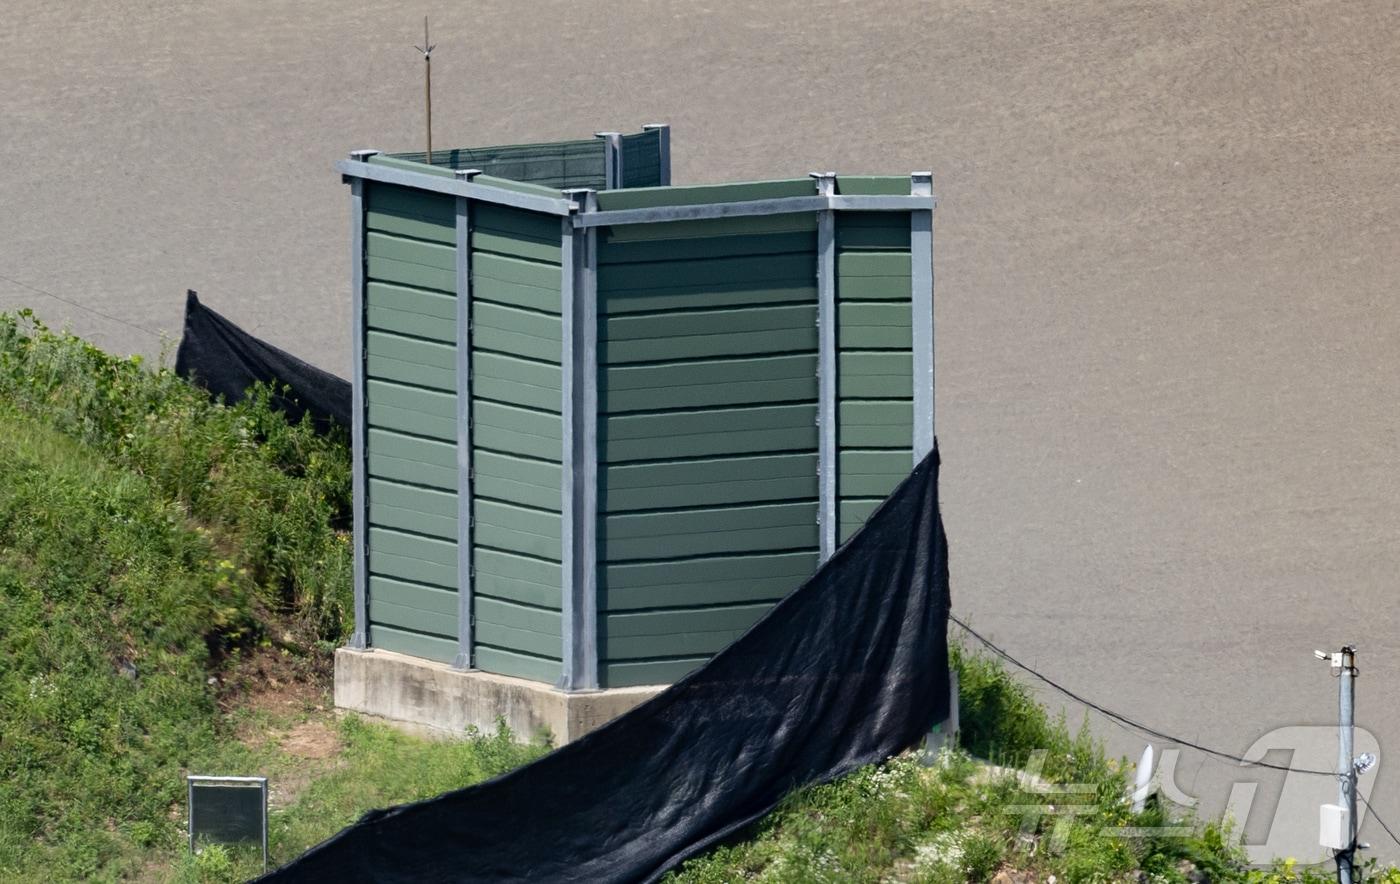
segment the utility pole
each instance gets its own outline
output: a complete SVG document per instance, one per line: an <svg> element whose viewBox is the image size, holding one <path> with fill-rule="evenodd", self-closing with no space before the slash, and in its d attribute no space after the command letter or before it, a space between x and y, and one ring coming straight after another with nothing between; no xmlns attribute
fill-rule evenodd
<svg viewBox="0 0 1400 884"><path fill-rule="evenodd" d="M1323 808L1322 843L1334 849L1339 884L1355 884L1355 855L1357 848L1357 794L1356 789L1358 774L1372 767L1377 759L1368 753L1359 758L1354 758L1354 687L1357 674L1354 646L1346 645L1338 652L1315 651L1315 657L1329 661L1339 685L1338 786L1338 805Z"/></svg>
<svg viewBox="0 0 1400 884"><path fill-rule="evenodd" d="M1347 808L1348 842L1347 847L1337 855L1339 884L1352 884L1354 877L1354 865L1357 835L1356 769L1353 759L1354 739L1354 707L1355 647L1347 645L1340 651L1341 663L1339 675L1339 752L1338 763L1339 785L1339 804Z"/></svg>
<svg viewBox="0 0 1400 884"><path fill-rule="evenodd" d="M429 43L428 17L424 16L424 31L425 37L423 45L414 47L423 54L425 62L426 158L427 163L431 165L433 161L432 136L432 109L431 86L431 54L436 45Z"/></svg>

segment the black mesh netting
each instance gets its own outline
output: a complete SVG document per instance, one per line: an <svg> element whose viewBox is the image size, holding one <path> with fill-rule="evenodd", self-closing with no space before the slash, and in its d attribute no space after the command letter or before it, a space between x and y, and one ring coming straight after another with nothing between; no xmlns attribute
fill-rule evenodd
<svg viewBox="0 0 1400 884"><path fill-rule="evenodd" d="M241 400L248 388L259 382L267 383L275 388L273 404L293 422L299 421L304 413L310 413L317 430L324 433L334 424L349 427L351 418L352 390L349 382L303 361L250 335L218 313L203 306L194 291L188 291L182 338L176 356L175 371L231 403Z"/></svg>
<svg viewBox="0 0 1400 884"><path fill-rule="evenodd" d="M281 882L646 882L766 814L793 788L834 778L911 746L947 714L949 686L946 635L949 598L946 542L937 505L938 456L935 450L887 499L858 534L809 580L712 661L653 699L580 740L492 781L413 804L377 810L263 880Z"/></svg>

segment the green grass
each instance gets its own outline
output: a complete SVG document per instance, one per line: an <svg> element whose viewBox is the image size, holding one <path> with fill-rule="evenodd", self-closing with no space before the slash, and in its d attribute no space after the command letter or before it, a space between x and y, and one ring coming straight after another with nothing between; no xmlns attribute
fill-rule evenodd
<svg viewBox="0 0 1400 884"><path fill-rule="evenodd" d="M1192 877L1250 884L1324 884L1335 879L1330 869L1282 862L1268 869L1249 868L1238 842L1227 828L1186 818L1170 819L1157 806L1135 814L1127 798L1127 765L1107 758L1086 727L1072 735L1063 719L1052 720L1023 685L1013 679L998 661L955 647L950 657L959 672L963 749L943 752L932 764L913 752L833 782L800 791L744 835L744 840L723 846L690 861L666 879L671 884L716 884L745 881L791 884L906 882L937 884L989 881L1003 870L1038 881L1079 882L1137 881L1182 884ZM1013 769L1033 759L1045 785L1081 784L1084 792L1046 795ZM1124 837L1123 829L1150 830L1168 825L1190 827L1188 837L1147 832ZM1371 867L1366 879L1400 884L1400 871ZM1058 813L1025 812L1027 807L1057 806ZM973 755L1008 766L994 766Z"/></svg>
<svg viewBox="0 0 1400 884"><path fill-rule="evenodd" d="M240 851L209 850L197 860L182 859L185 773L265 773L275 787L315 776L271 817L273 859L285 862L373 807L419 799L492 776L542 752L541 747L518 747L508 731L452 743L424 741L351 718L336 726L328 709L273 714L240 708L242 697L224 684L248 681L240 662L263 655L295 656L322 672L349 627L349 460L344 438L316 436L308 424L290 425L269 406L267 391L227 408L168 371L108 354L23 314L0 314L0 880L222 880L254 871ZM283 750L274 738L310 715L338 729L339 754L314 763Z"/></svg>

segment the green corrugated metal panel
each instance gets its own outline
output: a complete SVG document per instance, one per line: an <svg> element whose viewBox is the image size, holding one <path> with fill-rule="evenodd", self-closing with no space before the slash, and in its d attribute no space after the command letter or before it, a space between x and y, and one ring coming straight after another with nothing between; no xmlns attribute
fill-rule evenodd
<svg viewBox="0 0 1400 884"><path fill-rule="evenodd" d="M560 416L556 414L493 403L477 399L473 401L473 445L476 450L486 449L499 452L518 454L532 458L561 461L562 429Z"/></svg>
<svg viewBox="0 0 1400 884"><path fill-rule="evenodd" d="M794 454L702 460L670 461L605 466L600 471L600 507L607 512L666 508L666 494L677 494L693 506L706 506L810 498L814 492L813 478L817 469L816 454Z"/></svg>
<svg viewBox="0 0 1400 884"><path fill-rule="evenodd" d="M561 370L559 365L483 351L474 347L472 359L472 391L475 398L511 403L535 409L557 411L562 409Z"/></svg>
<svg viewBox="0 0 1400 884"><path fill-rule="evenodd" d="M846 212L838 214L837 240L839 250L863 249L870 250L891 250L908 252L910 248L910 219L908 213L874 213Z"/></svg>
<svg viewBox="0 0 1400 884"><path fill-rule="evenodd" d="M371 525L369 530L371 555L369 565L372 573L454 589L456 585L456 545L455 541L417 535Z"/></svg>
<svg viewBox="0 0 1400 884"><path fill-rule="evenodd" d="M457 534L457 495L453 493L372 478L368 482L369 524L432 536L455 542Z"/></svg>
<svg viewBox="0 0 1400 884"><path fill-rule="evenodd" d="M473 502L475 541L481 545L553 561L561 561L561 522L559 513L533 509L504 502L477 497Z"/></svg>
<svg viewBox="0 0 1400 884"><path fill-rule="evenodd" d="M403 152L373 160L387 165L386 160L396 161L406 168L431 168L443 174L451 174L450 170L476 168L486 173L476 179L494 184L493 177L508 181L513 184L530 183L551 189L581 187L603 188L604 184L604 143L597 139L438 150L433 151L433 166L426 167L426 152Z"/></svg>
<svg viewBox="0 0 1400 884"><path fill-rule="evenodd" d="M606 318L601 333L603 351L599 359L610 365L646 361L690 359L760 353L787 353L797 351L815 351L817 347L816 310L814 305L801 304L769 307L673 312L652 315L622 314Z"/></svg>
<svg viewBox="0 0 1400 884"><path fill-rule="evenodd" d="M504 454L478 448L473 459L475 493L483 497L515 502L535 508L559 511L562 507L562 471L559 463Z"/></svg>
<svg viewBox="0 0 1400 884"><path fill-rule="evenodd" d="M441 360L427 347L438 346L416 341L412 343L422 346L395 348L389 345L381 349L376 344L391 336L371 332L366 337L370 339L381 339L367 344L366 373L369 378L383 380L440 391L455 392L456 376L453 366L432 365L427 363Z"/></svg>
<svg viewBox="0 0 1400 884"><path fill-rule="evenodd" d="M544 312L556 314L560 313L560 293L557 287L552 289L496 279L479 272L473 272L473 298L475 302L487 301Z"/></svg>
<svg viewBox="0 0 1400 884"><path fill-rule="evenodd" d="M838 472L838 486L843 496L856 497L884 498L908 475L913 467L911 450L844 450L839 453Z"/></svg>
<svg viewBox="0 0 1400 884"><path fill-rule="evenodd" d="M630 225L625 228L604 227L600 235L599 265L662 262L690 259L716 259L726 257L781 254L811 251L815 248L814 224L809 231L766 233L754 229L761 217L729 219L742 225L742 232L736 235L721 235L716 231L719 221L683 222L693 225L703 238L674 236L663 239L634 240L617 236L618 231L629 230L638 225ZM640 225L642 227L672 227L668 225Z"/></svg>
<svg viewBox="0 0 1400 884"><path fill-rule="evenodd" d="M559 267L562 251L558 239L558 230L554 242L546 243L485 229L474 229L471 237L472 249L477 251L549 263Z"/></svg>
<svg viewBox="0 0 1400 884"><path fill-rule="evenodd" d="M626 264L600 264L598 291L613 295L620 292L638 290L651 291L675 289L689 290L701 286L721 287L743 285L752 288L782 287L798 281L805 282L815 278L815 257L803 252L772 255L751 255Z"/></svg>
<svg viewBox="0 0 1400 884"><path fill-rule="evenodd" d="M904 400L870 401L866 400L839 401L838 408L839 434L843 448L876 448L911 449L912 431L912 401Z"/></svg>
<svg viewBox="0 0 1400 884"><path fill-rule="evenodd" d="M480 642L544 657L557 657L560 652L561 613L557 610L543 609L491 597L477 593L475 610Z"/></svg>
<svg viewBox="0 0 1400 884"><path fill-rule="evenodd" d="M897 398L912 397L912 355L906 351L855 351L843 350L838 356L838 395L842 398Z"/></svg>
<svg viewBox="0 0 1400 884"><path fill-rule="evenodd" d="M605 451L609 462L657 460L685 457L712 457L786 451L814 451L817 444L816 407L815 403L735 409L724 409L654 414L621 415L600 417L600 451Z"/></svg>
<svg viewBox="0 0 1400 884"><path fill-rule="evenodd" d="M367 384L366 400L369 426L377 428L401 428L417 435L455 444L456 435L455 395L378 380L369 380Z"/></svg>
<svg viewBox="0 0 1400 884"><path fill-rule="evenodd" d="M369 330L384 331L432 340L440 343L455 344L455 299L435 292L376 283L366 286L366 324Z"/></svg>
<svg viewBox="0 0 1400 884"><path fill-rule="evenodd" d="M599 525L600 559L607 562L669 559L686 556L709 555L730 555L739 553L796 550L817 546L816 505L814 501L694 510L665 511L603 516Z"/></svg>
<svg viewBox="0 0 1400 884"><path fill-rule="evenodd" d="M860 527L876 505L912 469L912 342L910 228L909 213L845 213L838 215L837 240L839 451L837 487L839 498L838 540L844 542ZM908 193L908 178L840 180L842 193Z"/></svg>
<svg viewBox="0 0 1400 884"><path fill-rule="evenodd" d="M559 317L485 302L475 302L472 307L473 345L479 348L558 364L560 358L562 329Z"/></svg>
<svg viewBox="0 0 1400 884"><path fill-rule="evenodd" d="M561 674L561 666L558 660L533 656L479 643L475 650L475 659L476 667L484 671L527 679L550 684L556 683Z"/></svg>
<svg viewBox="0 0 1400 884"><path fill-rule="evenodd" d="M689 408L706 408L815 400L817 393L815 353L745 359L709 360L649 365L629 365L606 368L599 380L600 408L609 414Z"/></svg>
<svg viewBox="0 0 1400 884"><path fill-rule="evenodd" d="M562 591L561 567L559 563L494 549L478 544L474 552L475 591L481 594L537 607L560 610Z"/></svg>
<svg viewBox="0 0 1400 884"><path fill-rule="evenodd" d="M442 625L420 630L448 636L456 635L457 595L455 590L413 583L375 575L369 578L370 593L376 601L413 609L437 616Z"/></svg>
<svg viewBox="0 0 1400 884"><path fill-rule="evenodd" d="M818 553L814 550L794 553L772 553L663 562L608 564L601 568L599 580L600 608L607 611L741 603L775 600L784 596L814 573L819 563Z"/></svg>
<svg viewBox="0 0 1400 884"><path fill-rule="evenodd" d="M371 427L367 433L367 472L369 476L395 480L449 490L456 490L456 464L455 445Z"/></svg>
<svg viewBox="0 0 1400 884"><path fill-rule="evenodd" d="M455 267L455 250L454 246L370 231L366 237L366 253L368 261L372 267L376 259L382 259L453 271Z"/></svg>
<svg viewBox="0 0 1400 884"><path fill-rule="evenodd" d="M613 244L643 244L663 240L673 244L695 237L739 237L751 235L814 235L816 228L816 215L812 212L755 216L694 221L677 221L606 226L601 228L603 241Z"/></svg>
<svg viewBox="0 0 1400 884"><path fill-rule="evenodd" d="M601 677L608 686L665 681L679 676L733 639L776 600L808 577L817 563L816 378L816 243L807 215L799 232L772 232L764 218L745 218L660 225L671 238L634 241L628 230L605 230L599 246L600 348L600 659ZM810 180L769 186L670 190L665 205L813 194ZM635 191L603 208L656 204L660 194Z"/></svg>
<svg viewBox="0 0 1400 884"><path fill-rule="evenodd" d="M373 612L370 617L373 623L456 640L457 616L455 610L448 614L441 614L395 603L386 599L381 586L381 592L373 596ZM449 593L452 597L455 605L455 593Z"/></svg>
<svg viewBox="0 0 1400 884"><path fill-rule="evenodd" d="M659 187L604 191L598 194L599 210L614 210L746 201L816 195L815 186L811 178L691 186L685 187Z"/></svg>
<svg viewBox="0 0 1400 884"><path fill-rule="evenodd" d="M600 638L616 644L629 639L654 639L686 633L741 633L770 610L770 605L762 603L721 607L681 607L664 610L632 611L610 613L598 622ZM676 647L670 652L646 649L635 652L620 651L607 655L614 658L704 653ZM720 648L714 648L707 652L712 653Z"/></svg>
<svg viewBox="0 0 1400 884"><path fill-rule="evenodd" d="M673 659L638 661L600 661L600 681L603 687L619 687L672 684L708 661L708 656Z"/></svg>
<svg viewBox="0 0 1400 884"><path fill-rule="evenodd" d="M378 218L388 218L418 221L428 225L432 235L419 238L439 239L450 244L454 241L455 221L455 198L446 195L377 182L369 182L366 187L366 210L369 215L368 229L378 229L373 222Z"/></svg>
<svg viewBox="0 0 1400 884"><path fill-rule="evenodd" d="M599 308L601 314L611 316L627 313L751 306L788 303L815 303L817 296L815 279L794 279L790 280L743 282L721 285L681 286L668 289L639 289L601 294Z"/></svg>
<svg viewBox="0 0 1400 884"><path fill-rule="evenodd" d="M836 180L836 193L843 195L908 195L911 191L911 176L876 176L860 175L858 176L838 176Z"/></svg>
<svg viewBox="0 0 1400 884"><path fill-rule="evenodd" d="M455 638L446 638L379 625L372 622L370 626L370 645L377 648L449 664L456 658L457 642Z"/></svg>
<svg viewBox="0 0 1400 884"><path fill-rule="evenodd" d="M660 133L656 129L634 134L624 134L621 138L621 144L623 175L619 186L630 188L659 186L661 182L660 177Z"/></svg>
<svg viewBox="0 0 1400 884"><path fill-rule="evenodd" d="M491 240L492 246L505 247L507 254L515 254L516 245L508 242L501 237L509 237L519 243L555 246L554 263L559 263L558 250L562 229L560 217L489 203L477 202L472 206L472 225L474 232L494 234L496 238Z"/></svg>
<svg viewBox="0 0 1400 884"><path fill-rule="evenodd" d="M883 301L867 302L843 300L838 305L837 343L840 350L889 350L912 351L911 305L909 301Z"/></svg>
<svg viewBox="0 0 1400 884"><path fill-rule="evenodd" d="M488 253L473 253L472 268L474 277L482 277L523 286L543 289L553 293L555 312L559 309L559 295L561 284L561 272L557 266L536 261Z"/></svg>

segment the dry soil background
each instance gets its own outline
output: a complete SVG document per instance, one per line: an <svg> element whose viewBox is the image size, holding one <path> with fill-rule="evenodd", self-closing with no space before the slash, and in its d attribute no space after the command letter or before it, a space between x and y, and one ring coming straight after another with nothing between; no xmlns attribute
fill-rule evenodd
<svg viewBox="0 0 1400 884"><path fill-rule="evenodd" d="M411 149L420 145L420 15L434 17L438 146L572 137L659 120L672 122L677 183L799 175L811 170L936 173L937 403L957 610L1031 664L1109 705L1184 736L1240 753L1275 727L1335 722L1335 684L1310 651L1352 640L1360 646L1359 721L1400 752L1398 577L1400 573L1400 360L1400 218L1400 8L1393 2L848 2L430 2L409 7L359 1L5 0L0 18L0 308L27 305L112 349L155 353L178 328L185 287L260 336L344 374L348 357L347 193L330 164L352 148ZM1255 776L1186 753L1178 781L1217 814L1233 782ZM1389 821L1400 824L1400 761L1383 762L1374 802ZM1290 810L1292 853L1315 840L1315 809ZM1265 780L1248 827L1262 839L1279 782ZM1095 719L1116 750L1137 753L1142 740ZM1326 736L1310 763L1332 763ZM1380 848L1386 836L1371 824L1363 833Z"/></svg>

